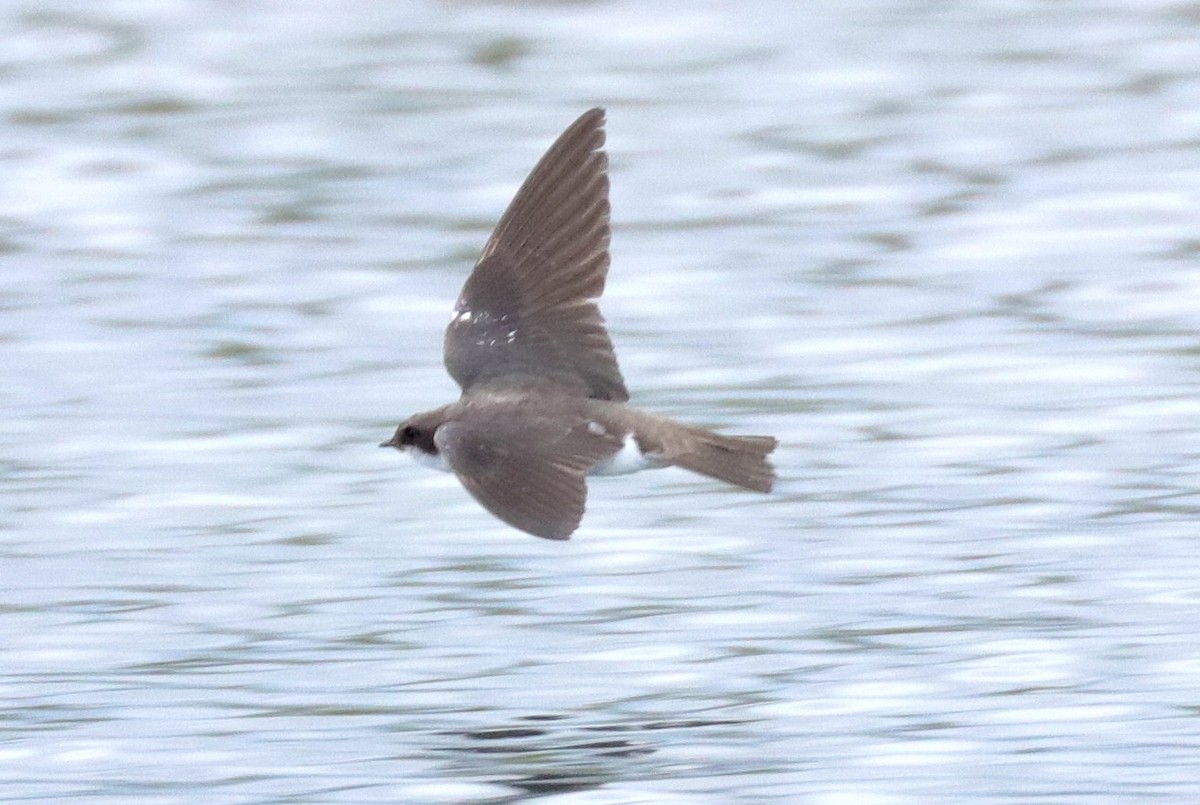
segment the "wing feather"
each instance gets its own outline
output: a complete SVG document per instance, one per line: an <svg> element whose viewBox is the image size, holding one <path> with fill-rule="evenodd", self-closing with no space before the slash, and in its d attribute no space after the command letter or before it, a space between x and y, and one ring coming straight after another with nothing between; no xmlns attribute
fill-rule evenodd
<svg viewBox="0 0 1200 805"><path fill-rule="evenodd" d="M586 507L586 472L601 459L619 450L620 441L605 433L596 434L582 421L536 415L515 407L500 416L489 415L486 419L467 416L439 427L434 436L437 447L467 490L490 512L513 527L546 539L566 539L577 529Z"/></svg>
<svg viewBox="0 0 1200 805"><path fill-rule="evenodd" d="M457 302L454 317L445 335L445 361L448 371L465 391L479 383L531 377L550 381L575 395L626 402L628 395L604 321L595 300L603 294L609 262L610 217L603 109L592 109L574 122L547 151L515 196L488 241Z"/></svg>

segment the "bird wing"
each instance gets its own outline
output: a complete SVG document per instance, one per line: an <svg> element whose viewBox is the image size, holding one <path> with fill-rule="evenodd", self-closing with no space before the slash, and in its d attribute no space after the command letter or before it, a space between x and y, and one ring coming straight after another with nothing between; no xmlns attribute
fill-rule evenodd
<svg viewBox="0 0 1200 805"><path fill-rule="evenodd" d="M457 300L454 316L445 334L445 362L448 372L465 391L479 384L530 378L550 382L574 395L624 402L629 397L596 300L603 293L609 261L610 215L603 110L596 108L582 115L559 137L533 169L497 225Z"/></svg>
<svg viewBox="0 0 1200 805"><path fill-rule="evenodd" d="M498 416L467 415L439 427L434 436L437 447L466 489L490 512L513 527L546 539L568 539L578 526L584 512L587 492L585 474L596 462L619 449L621 441L581 419L556 418L513 409Z"/></svg>

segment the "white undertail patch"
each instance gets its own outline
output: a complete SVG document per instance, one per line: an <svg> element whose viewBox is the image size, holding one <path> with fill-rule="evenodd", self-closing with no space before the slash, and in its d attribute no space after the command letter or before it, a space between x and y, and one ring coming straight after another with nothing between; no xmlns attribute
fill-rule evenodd
<svg viewBox="0 0 1200 805"><path fill-rule="evenodd" d="M659 468L664 465L656 454L643 454L633 434L631 433L625 437L621 449L609 457L598 462L587 474L592 475L620 475L634 473L642 470ZM589 423L589 431L594 423Z"/></svg>

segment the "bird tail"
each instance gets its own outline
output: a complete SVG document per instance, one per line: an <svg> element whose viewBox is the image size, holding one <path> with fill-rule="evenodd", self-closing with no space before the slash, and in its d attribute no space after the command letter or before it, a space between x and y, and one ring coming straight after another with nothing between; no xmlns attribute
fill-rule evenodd
<svg viewBox="0 0 1200 805"><path fill-rule="evenodd" d="M767 436L727 436L701 428L688 427L686 437L667 455L670 464L753 491L766 493L772 490L775 478L774 468L767 458L779 444L775 438Z"/></svg>

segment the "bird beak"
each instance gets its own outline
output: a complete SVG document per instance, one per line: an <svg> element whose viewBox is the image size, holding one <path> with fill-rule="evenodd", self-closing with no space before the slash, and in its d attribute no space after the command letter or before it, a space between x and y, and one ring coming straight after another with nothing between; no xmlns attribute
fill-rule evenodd
<svg viewBox="0 0 1200 805"><path fill-rule="evenodd" d="M391 447L395 447L394 441L394 437L392 440L386 441L379 444L379 447L384 448Z"/></svg>

